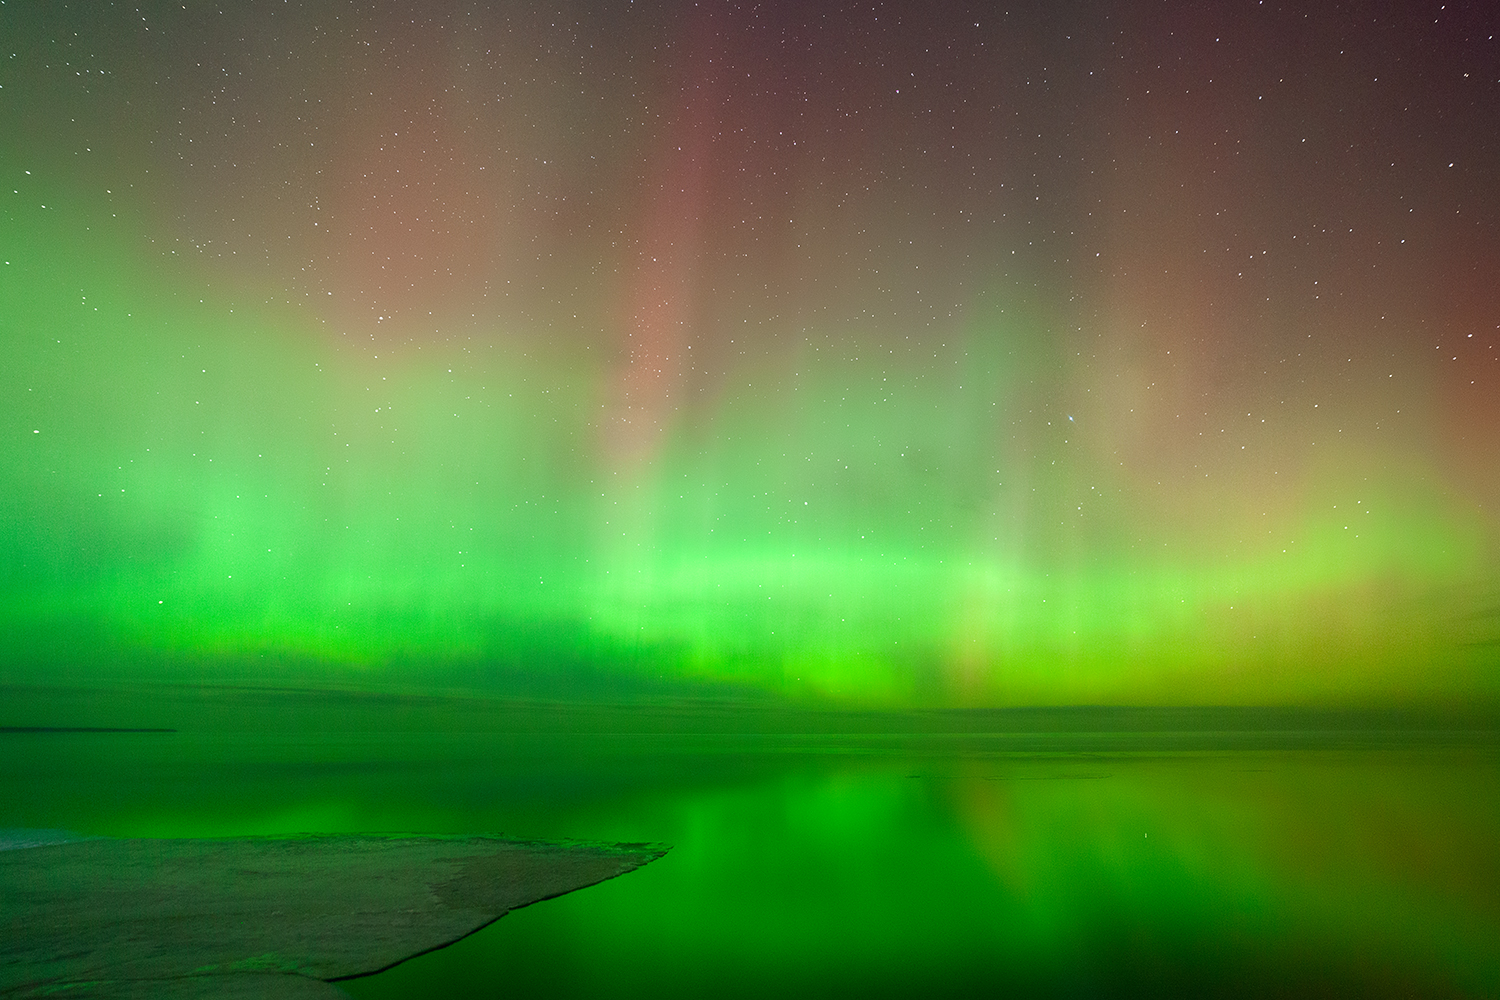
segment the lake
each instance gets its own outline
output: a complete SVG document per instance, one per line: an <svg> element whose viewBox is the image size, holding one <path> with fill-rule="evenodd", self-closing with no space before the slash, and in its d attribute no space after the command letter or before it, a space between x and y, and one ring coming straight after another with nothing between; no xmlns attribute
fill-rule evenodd
<svg viewBox="0 0 1500 1000"><path fill-rule="evenodd" d="M1252 725L1253 715L1150 716L961 716L787 715L756 706L581 710L542 705L272 692L136 692L127 697L40 699L56 725L179 723L173 733L6 732L0 735L0 827L57 828L108 836L216 836L318 832L493 833L519 838L656 842L672 847L666 857L623 877L515 912L458 944L341 986L355 998L801 996L1500 996L1500 743L1492 730L1300 715Z"/></svg>

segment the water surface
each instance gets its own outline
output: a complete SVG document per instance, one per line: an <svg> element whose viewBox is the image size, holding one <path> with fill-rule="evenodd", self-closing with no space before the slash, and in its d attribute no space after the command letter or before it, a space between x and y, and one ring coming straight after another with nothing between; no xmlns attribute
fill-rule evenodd
<svg viewBox="0 0 1500 1000"><path fill-rule="evenodd" d="M1500 996L1500 756L1490 735L1459 730L1196 730L1169 732L1143 725L1111 732L871 732L733 732L713 713L652 722L624 716L528 725L469 714L381 704L347 711L265 716L189 712L177 733L3 733L1 827L62 829L99 836L214 836L307 832L430 832L670 843L668 856L636 873L514 913L462 943L343 987L355 997L971 995L1004 992L1033 996Z"/></svg>

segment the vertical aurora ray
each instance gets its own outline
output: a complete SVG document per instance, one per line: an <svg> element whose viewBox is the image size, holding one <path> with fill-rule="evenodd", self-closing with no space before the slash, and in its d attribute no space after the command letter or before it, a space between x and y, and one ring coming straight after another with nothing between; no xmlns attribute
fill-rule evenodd
<svg viewBox="0 0 1500 1000"><path fill-rule="evenodd" d="M919 24L892 12L577 4L560 15L425 3L413 19L320 3L285 10L251 3L229 10L146 4L139 14L3 10L9 49L0 70L0 221L0 583L7 669L263 670L418 684L453 670L503 686L524 677L720 684L881 704L1490 700L1500 691L1495 545L1500 493L1500 320L1494 122L1500 61L1481 18L1378 24L1350 42L1277 12L1159 15L1130 3L995 15L945 5Z"/></svg>

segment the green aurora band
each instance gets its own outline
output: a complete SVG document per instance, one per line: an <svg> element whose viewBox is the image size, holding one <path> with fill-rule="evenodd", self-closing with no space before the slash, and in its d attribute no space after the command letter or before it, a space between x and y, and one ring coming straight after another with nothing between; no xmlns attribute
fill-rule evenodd
<svg viewBox="0 0 1500 1000"><path fill-rule="evenodd" d="M32 263L4 270L5 396L23 402L5 413L5 613L12 663L109 654L207 663L265 658L372 676L457 664L520 663L538 671L596 665L608 672L718 681L867 702L1243 702L1381 696L1494 694L1493 651L1472 642L1484 627L1438 595L1493 588L1486 519L1446 495L1434 473L1412 483L1409 466L1358 461L1356 444L1307 474L1300 501L1275 510L1275 530L1250 536L1263 520L1190 502L1152 513L1125 477L1091 455L1090 429L1076 420L1022 449L1002 436L1015 408L1035 399L1041 365L1022 350L1041 321L992 309L969 320L946 356L815 359L718 399L700 426L667 440L648 466L620 469L597 454L598 368L588 357L547 355L505 340L481 347L412 349L384 358L354 356L320 340L291 310L243 310L138 280L123 251L41 219L4 252Z"/></svg>

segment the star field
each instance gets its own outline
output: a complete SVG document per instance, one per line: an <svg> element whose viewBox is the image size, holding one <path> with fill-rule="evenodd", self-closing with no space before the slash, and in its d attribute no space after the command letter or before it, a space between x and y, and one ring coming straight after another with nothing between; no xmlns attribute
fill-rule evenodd
<svg viewBox="0 0 1500 1000"><path fill-rule="evenodd" d="M1098 2L922 5L591 2L545 5L282 2L21 5L0 4L0 344L0 543L7 660L48 672L103 658L133 671L204 669L402 679L451 671L489 683L587 685L600 678L743 685L785 694L900 703L1383 701L1496 695L1500 436L1500 17L1484 3L1395 6Z"/></svg>

